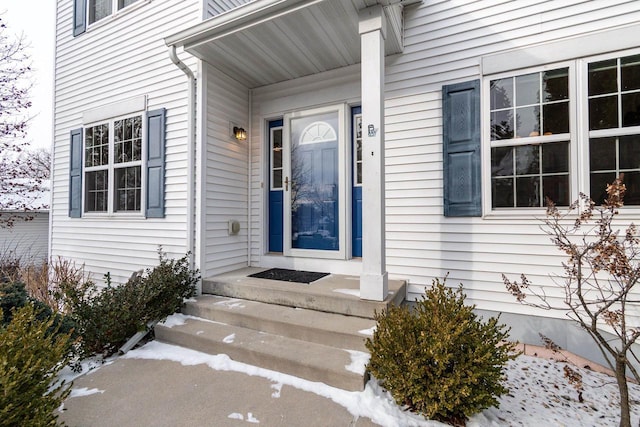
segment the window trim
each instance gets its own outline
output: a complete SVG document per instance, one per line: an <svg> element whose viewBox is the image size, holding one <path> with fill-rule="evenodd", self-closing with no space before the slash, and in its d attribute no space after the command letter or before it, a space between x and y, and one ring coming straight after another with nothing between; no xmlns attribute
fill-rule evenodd
<svg viewBox="0 0 640 427"><path fill-rule="evenodd" d="M146 173L147 139L147 110L140 111L134 111L105 119L100 120L90 123L83 124L82 161L82 194L81 213L82 217L91 218L135 218L144 219L146 210L146 199L145 194L148 185ZM115 157L114 127L116 121L134 117L140 116L141 120L141 159L135 161L124 163L115 164ZM140 210L134 211L115 211L115 173L118 168L140 166L141 185L140 198ZM86 140L85 133L87 128L107 124L109 129L109 139L108 143L109 151L107 168L103 166L105 165L86 167ZM90 172L107 169L108 180L107 195L107 211L86 211L86 187L87 183L86 174Z"/></svg>
<svg viewBox="0 0 640 427"><path fill-rule="evenodd" d="M529 217L533 214L544 216L546 207L528 207L492 208L491 163L491 148L498 147L526 145L569 141L569 203L579 196L578 188L581 183L576 171L580 171L577 142L577 136L579 116L576 97L578 93L578 85L576 69L576 61L563 61L540 65L535 67L521 68L482 76L481 89L481 148L482 178L483 218L498 218L502 219L510 217L516 218ZM553 70L560 68L569 68L569 133L553 135L517 138L493 141L491 140L490 87L491 80L511 77Z"/></svg>
<svg viewBox="0 0 640 427"><path fill-rule="evenodd" d="M505 58L515 59L526 54L527 49L521 49L489 56L482 59L482 71L494 70L498 68L487 65L500 62L502 66L499 72L482 75L481 123L482 131L482 171L483 219L519 219L534 214L544 218L546 208L492 208L490 153L491 148L490 131L490 98L489 89L490 81L502 77L510 77L562 67L569 66L570 132L570 149L570 202L576 200L580 192L590 194L589 143L589 139L593 138L632 135L640 134L640 126L611 128L589 131L588 67L590 63L640 54L640 47L626 48L610 49L605 52L593 53L569 59L559 62L551 62L525 68L503 69L505 63L519 63ZM640 214L640 205L623 206L619 213L622 217ZM522 143L540 143L543 137L521 138ZM640 28L640 25L632 25L618 30L625 33L633 29ZM493 146L504 145L512 145L512 140L504 141L495 141Z"/></svg>

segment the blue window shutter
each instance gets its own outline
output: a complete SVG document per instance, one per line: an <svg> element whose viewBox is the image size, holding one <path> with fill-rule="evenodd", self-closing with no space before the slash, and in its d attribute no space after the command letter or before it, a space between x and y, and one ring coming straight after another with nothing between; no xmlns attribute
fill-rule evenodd
<svg viewBox="0 0 640 427"><path fill-rule="evenodd" d="M165 108L147 112L147 126L146 173L146 197L145 201L146 211L146 217L151 218L163 218L165 214L165 158Z"/></svg>
<svg viewBox="0 0 640 427"><path fill-rule="evenodd" d="M70 169L69 192L69 217L76 218L80 218L82 211L82 175L83 129L79 128L71 131L70 142Z"/></svg>
<svg viewBox="0 0 640 427"><path fill-rule="evenodd" d="M74 0L73 19L73 37L77 36L85 32L86 28L86 4L87 0Z"/></svg>
<svg viewBox="0 0 640 427"><path fill-rule="evenodd" d="M480 80L475 80L457 84L443 86L443 141L444 215L450 217L482 216L481 179L481 143L480 120Z"/></svg>

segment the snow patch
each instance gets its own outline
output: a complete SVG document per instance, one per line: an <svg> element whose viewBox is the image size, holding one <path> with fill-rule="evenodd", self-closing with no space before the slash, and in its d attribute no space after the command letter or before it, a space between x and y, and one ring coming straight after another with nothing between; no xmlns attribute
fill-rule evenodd
<svg viewBox="0 0 640 427"><path fill-rule="evenodd" d="M233 343L235 340L236 335L237 334L233 333L227 336L223 339L223 342L229 344Z"/></svg>
<svg viewBox="0 0 640 427"><path fill-rule="evenodd" d="M180 313L176 313L174 314L169 316L163 321L158 323L161 325L168 328L172 328L176 326L181 326L185 324L188 317L185 315Z"/></svg>
<svg viewBox="0 0 640 427"><path fill-rule="evenodd" d="M106 391L104 390L100 390L96 388L89 389L86 387L82 387L84 388L74 388L72 389L70 395L69 393L69 398L80 397L88 396L94 394L100 393L102 394Z"/></svg>
<svg viewBox="0 0 640 427"><path fill-rule="evenodd" d="M201 335L205 332L202 330L200 330L196 332L196 335Z"/></svg>
<svg viewBox="0 0 640 427"><path fill-rule="evenodd" d="M228 415L229 420L230 419L234 419L244 421L245 419L243 414L237 413L232 413ZM256 419L250 411L248 414L247 412L247 416L246 420L248 423L259 424L259 420Z"/></svg>
<svg viewBox="0 0 640 427"><path fill-rule="evenodd" d="M275 390L272 394L272 398L280 398L283 385L282 383L271 384L271 388Z"/></svg>
<svg viewBox="0 0 640 427"><path fill-rule="evenodd" d="M333 292L354 296L359 298L360 297L360 293L359 289L334 289Z"/></svg>
<svg viewBox="0 0 640 427"><path fill-rule="evenodd" d="M375 325L371 327L371 328L358 331L358 333L364 335L369 336L373 336L375 331L376 331L376 325Z"/></svg>
<svg viewBox="0 0 640 427"><path fill-rule="evenodd" d="M228 299L226 300L220 301L215 303L215 305L221 305L231 309L242 308L243 308L247 307L243 304L242 300L236 299Z"/></svg>
<svg viewBox="0 0 640 427"><path fill-rule="evenodd" d="M349 371L357 374L364 375L366 368L367 363L368 363L370 358L370 354L364 352L352 350L344 350L349 353L351 358L351 362L349 365L345 365L345 369Z"/></svg>

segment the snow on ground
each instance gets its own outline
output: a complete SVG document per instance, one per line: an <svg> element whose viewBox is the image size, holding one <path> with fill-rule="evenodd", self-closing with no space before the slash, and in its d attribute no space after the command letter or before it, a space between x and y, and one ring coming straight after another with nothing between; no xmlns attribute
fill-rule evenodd
<svg viewBox="0 0 640 427"><path fill-rule="evenodd" d="M527 356L520 356L517 360L510 362L507 368L507 386L511 391L500 399L500 408L490 408L470 419L468 427L506 426L545 426L549 425L571 427L618 425L617 385L612 377L572 366L573 370L581 372L584 384L583 403L578 402L578 393L564 378L563 363ZM138 349L132 351L121 357L138 359L171 360L187 366L205 364L215 370L240 372L253 376L259 376L274 381L272 398L278 398L283 385L287 385L325 397L344 407L355 417L366 417L383 426L445 426L440 423L428 420L411 413L396 405L390 395L374 381L369 381L362 392L352 392L234 361L224 354L210 355L176 346L153 341ZM640 418L640 386L631 384L630 389L632 404L632 425L637 425ZM254 419L251 413L246 415L234 413L228 417L240 417L247 421Z"/></svg>
<svg viewBox="0 0 640 427"><path fill-rule="evenodd" d="M105 392L105 390L101 390L96 388L89 389L86 387L82 387L84 388L74 388L72 389L70 395L69 393L69 398L88 396L94 394L101 393L101 394Z"/></svg>

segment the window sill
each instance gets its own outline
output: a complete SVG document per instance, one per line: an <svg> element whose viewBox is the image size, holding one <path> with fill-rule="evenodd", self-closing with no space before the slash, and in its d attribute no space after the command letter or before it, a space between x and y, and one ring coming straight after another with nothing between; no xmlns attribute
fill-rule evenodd
<svg viewBox="0 0 640 427"><path fill-rule="evenodd" d="M515 208L512 210L494 210L483 213L482 219L491 221L510 220L521 220L525 219L529 220L533 219L543 221L546 217L546 208ZM640 206L632 206L619 209L619 214L615 217L625 220L638 220L640 217ZM562 213L567 211L567 207L559 207L558 210ZM577 216L577 213L573 213L570 217Z"/></svg>
<svg viewBox="0 0 640 427"><path fill-rule="evenodd" d="M83 213L82 219L96 219L113 221L136 220L145 220L146 218L141 212L131 213L98 213L92 212L90 213Z"/></svg>

